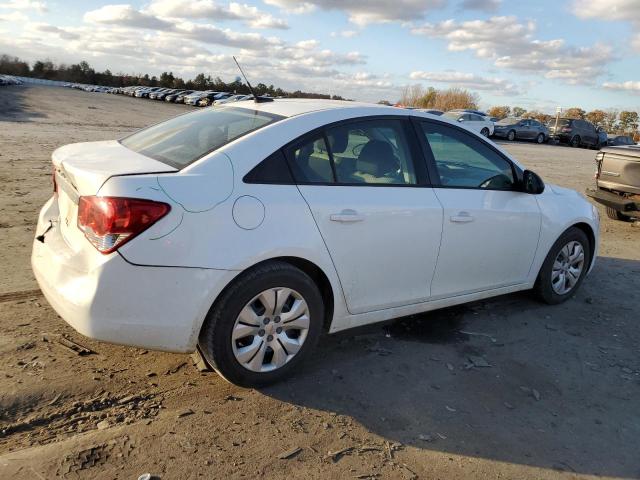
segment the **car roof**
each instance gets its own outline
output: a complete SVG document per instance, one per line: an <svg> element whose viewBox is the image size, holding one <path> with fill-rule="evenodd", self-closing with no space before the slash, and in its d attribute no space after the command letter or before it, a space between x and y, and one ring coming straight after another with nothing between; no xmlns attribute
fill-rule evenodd
<svg viewBox="0 0 640 480"><path fill-rule="evenodd" d="M257 111L269 113L286 117L290 117L312 112L323 110L354 109L365 108L376 108L380 110L381 115L393 113L403 115L409 114L408 110L399 108L369 103L335 100L311 99L278 99L271 101L257 103L250 99L233 103L234 108L246 108Z"/></svg>

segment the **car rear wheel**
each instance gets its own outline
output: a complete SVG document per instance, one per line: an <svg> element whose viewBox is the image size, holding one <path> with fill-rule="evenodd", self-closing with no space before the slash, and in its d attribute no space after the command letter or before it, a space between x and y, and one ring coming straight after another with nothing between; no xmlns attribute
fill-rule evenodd
<svg viewBox="0 0 640 480"><path fill-rule="evenodd" d="M545 138L544 134L540 133L536 138L536 142L539 144L542 144L544 142Z"/></svg>
<svg viewBox="0 0 640 480"><path fill-rule="evenodd" d="M576 148L580 147L581 143L581 138L577 135L573 137L572 137L570 141L570 146L574 148Z"/></svg>
<svg viewBox="0 0 640 480"><path fill-rule="evenodd" d="M510 141L514 141L516 137L516 132L514 130L510 130L507 135L507 139Z"/></svg>
<svg viewBox="0 0 640 480"><path fill-rule="evenodd" d="M573 296L581 284L591 264L591 250L587 236L583 231L575 227L571 227L563 233L551 248L541 268L534 288L539 298L549 304L559 304Z"/></svg>
<svg viewBox="0 0 640 480"><path fill-rule="evenodd" d="M239 276L221 295L209 312L199 338L199 346L205 357L219 374L229 382L245 387L258 387L277 382L289 376L311 353L319 338L324 315L323 301L317 286L307 274L285 262L274 261L259 266Z"/></svg>
<svg viewBox="0 0 640 480"><path fill-rule="evenodd" d="M625 222L631 221L631 217L628 216L622 213L621 212L610 207L606 207L606 211L607 215L610 219L622 221L627 221Z"/></svg>
<svg viewBox="0 0 640 480"><path fill-rule="evenodd" d="M485 127L485 128L482 129L480 133L485 137L489 137L490 133L489 129Z"/></svg>

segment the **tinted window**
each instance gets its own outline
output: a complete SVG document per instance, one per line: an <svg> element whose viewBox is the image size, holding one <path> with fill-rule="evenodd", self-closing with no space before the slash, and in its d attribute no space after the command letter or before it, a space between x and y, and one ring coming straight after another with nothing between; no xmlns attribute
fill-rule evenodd
<svg viewBox="0 0 640 480"><path fill-rule="evenodd" d="M334 183L334 178L333 171L327 145L323 133L307 139L291 148L289 156L291 161L291 167L295 180L300 183Z"/></svg>
<svg viewBox="0 0 640 480"><path fill-rule="evenodd" d="M182 168L194 162L208 153L241 136L275 122L283 117L243 108L208 108L201 111L179 116L135 133L121 140L121 144L134 151L175 167Z"/></svg>
<svg viewBox="0 0 640 480"><path fill-rule="evenodd" d="M368 120L359 122L348 123L326 130L338 183L349 184L417 184L416 176L409 146L403 127L404 123L399 120Z"/></svg>
<svg viewBox="0 0 640 480"><path fill-rule="evenodd" d="M458 187L505 190L513 190L514 182L513 170L510 163L496 152L479 140L450 126L422 123L422 130L433 154L441 185L448 187Z"/></svg>
<svg viewBox="0 0 640 480"><path fill-rule="evenodd" d="M536 127L540 127L542 126L541 123L535 120L532 120L531 122L531 126Z"/></svg>
<svg viewBox="0 0 640 480"><path fill-rule="evenodd" d="M289 184L293 183L293 178L282 152L278 150L251 170L244 178L244 182L249 183L272 184Z"/></svg>

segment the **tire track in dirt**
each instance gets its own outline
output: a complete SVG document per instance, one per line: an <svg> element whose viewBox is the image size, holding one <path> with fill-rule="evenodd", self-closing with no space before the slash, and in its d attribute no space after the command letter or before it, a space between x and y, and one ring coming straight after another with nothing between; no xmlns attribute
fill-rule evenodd
<svg viewBox="0 0 640 480"><path fill-rule="evenodd" d="M35 289L31 290L27 290L14 292L4 293L0 293L0 303L29 299L42 296L43 295L40 289Z"/></svg>

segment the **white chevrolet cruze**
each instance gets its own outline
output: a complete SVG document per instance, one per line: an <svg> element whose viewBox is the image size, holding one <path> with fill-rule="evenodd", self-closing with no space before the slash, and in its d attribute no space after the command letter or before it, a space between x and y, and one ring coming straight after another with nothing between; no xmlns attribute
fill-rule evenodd
<svg viewBox="0 0 640 480"><path fill-rule="evenodd" d="M323 329L331 332L531 288L547 303L559 303L573 295L593 265L598 243L599 216L596 209L575 191L547 184L487 139L445 119L413 111L347 102L298 100L246 101L186 114L134 133L122 140L72 144L53 152L54 194L40 213L31 264L44 294L56 311L79 332L94 339L158 350L190 352L198 348L224 378L242 386L260 386L285 377L309 356Z"/></svg>

